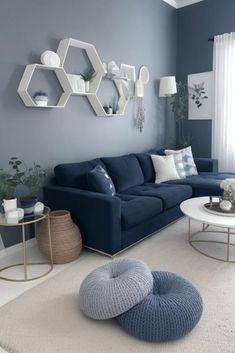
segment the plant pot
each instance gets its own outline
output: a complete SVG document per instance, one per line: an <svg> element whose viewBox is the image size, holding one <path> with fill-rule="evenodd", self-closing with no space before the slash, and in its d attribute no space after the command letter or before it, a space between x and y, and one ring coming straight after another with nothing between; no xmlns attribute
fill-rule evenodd
<svg viewBox="0 0 235 353"><path fill-rule="evenodd" d="M85 91L88 92L90 91L90 81L85 81Z"/></svg>
<svg viewBox="0 0 235 353"><path fill-rule="evenodd" d="M15 197L14 199L10 199L6 200L4 198L2 205L4 209L5 214L6 213L10 211L16 210L17 208L17 200Z"/></svg>
<svg viewBox="0 0 235 353"><path fill-rule="evenodd" d="M48 97L46 96L35 96L34 101L35 99L35 104L38 106L47 106L48 104Z"/></svg>
<svg viewBox="0 0 235 353"><path fill-rule="evenodd" d="M50 212L49 216L50 222L51 241L53 256L53 263L58 264L67 263L73 261L79 257L82 247L82 240L81 235L79 229L73 222L71 218L70 212L65 210L59 210ZM39 248L43 254L47 256L48 259L50 259L50 249L48 235L48 228L47 220L42 222L39 233L38 239L37 239Z"/></svg>
<svg viewBox="0 0 235 353"><path fill-rule="evenodd" d="M34 207L38 200L39 199L35 196L25 196L20 198L21 206L24 210L24 214L30 214L34 212Z"/></svg>

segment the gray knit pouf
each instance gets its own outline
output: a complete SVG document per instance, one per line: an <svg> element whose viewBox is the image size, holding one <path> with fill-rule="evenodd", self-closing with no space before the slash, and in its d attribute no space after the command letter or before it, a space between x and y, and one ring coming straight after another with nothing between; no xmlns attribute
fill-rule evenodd
<svg viewBox="0 0 235 353"><path fill-rule="evenodd" d="M181 337L185 335L193 329L200 319L202 314L203 306L202 300L200 295L196 288L189 282L183 278L173 273L165 272L153 272L154 283L152 292L140 303L127 312L120 315L117 319L122 328L128 333L138 338L148 341L157 342L173 340Z"/></svg>
<svg viewBox="0 0 235 353"><path fill-rule="evenodd" d="M99 320L107 319L115 317L127 311L139 303L149 294L153 287L153 277L148 267L141 261L130 259L122 259L118 260L114 260L90 273L84 280L80 287L79 296L80 309L83 313L91 318Z"/></svg>

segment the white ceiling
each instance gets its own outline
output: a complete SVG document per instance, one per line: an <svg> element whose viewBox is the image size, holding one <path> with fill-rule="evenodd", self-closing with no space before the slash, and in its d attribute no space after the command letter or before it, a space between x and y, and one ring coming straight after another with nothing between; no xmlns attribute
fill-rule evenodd
<svg viewBox="0 0 235 353"><path fill-rule="evenodd" d="M187 6L194 4L198 2L205 1L203 0L162 0L164 1L172 6L176 8L179 8Z"/></svg>

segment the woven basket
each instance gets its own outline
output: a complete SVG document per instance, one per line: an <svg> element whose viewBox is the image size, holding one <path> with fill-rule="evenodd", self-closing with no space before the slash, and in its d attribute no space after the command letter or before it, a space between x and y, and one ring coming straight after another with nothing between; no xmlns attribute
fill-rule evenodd
<svg viewBox="0 0 235 353"><path fill-rule="evenodd" d="M49 217L50 219L51 237L53 256L53 262L56 264L60 264L70 262L78 258L80 254L82 247L82 240L81 235L79 229L73 222L71 218L70 212L65 210L58 210L50 212ZM38 244L39 248L43 254L47 256L49 260L50 256L47 219L42 222L39 232L38 240Z"/></svg>

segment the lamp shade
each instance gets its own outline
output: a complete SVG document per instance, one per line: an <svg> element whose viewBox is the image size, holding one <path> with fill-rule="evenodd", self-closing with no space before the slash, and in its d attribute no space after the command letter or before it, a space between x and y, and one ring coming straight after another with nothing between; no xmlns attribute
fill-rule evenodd
<svg viewBox="0 0 235 353"><path fill-rule="evenodd" d="M172 96L172 95L177 93L176 79L175 76L169 76L165 77L162 77L160 80L159 96L162 97Z"/></svg>

